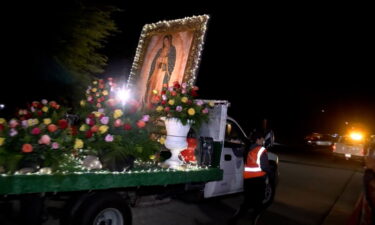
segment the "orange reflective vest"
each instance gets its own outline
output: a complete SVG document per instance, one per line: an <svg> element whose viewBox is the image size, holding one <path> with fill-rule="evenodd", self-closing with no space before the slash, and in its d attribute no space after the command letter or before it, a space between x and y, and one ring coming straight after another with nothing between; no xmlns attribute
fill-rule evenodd
<svg viewBox="0 0 375 225"><path fill-rule="evenodd" d="M244 179L259 177L266 175L266 172L262 171L260 164L260 159L262 154L266 152L266 150L264 147L260 146L259 146L251 150L250 151L247 156L246 162L244 166L244 175L243 173Z"/></svg>

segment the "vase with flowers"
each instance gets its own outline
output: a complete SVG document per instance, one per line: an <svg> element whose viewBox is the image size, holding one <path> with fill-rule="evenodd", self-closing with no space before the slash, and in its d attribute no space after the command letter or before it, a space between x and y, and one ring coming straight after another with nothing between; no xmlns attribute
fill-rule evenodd
<svg viewBox="0 0 375 225"><path fill-rule="evenodd" d="M198 87L189 85L185 83L174 82L172 86L164 85L160 93L154 89L152 101L154 106L153 115L164 121L167 134L165 145L171 152L171 157L164 163L171 168L177 168L184 163L178 158L181 151L187 148L188 144L186 140L187 139L187 135L191 127L198 129L203 122L207 122L209 118L209 108L213 106L213 103L209 102L208 103L202 100L194 100L197 96Z"/></svg>

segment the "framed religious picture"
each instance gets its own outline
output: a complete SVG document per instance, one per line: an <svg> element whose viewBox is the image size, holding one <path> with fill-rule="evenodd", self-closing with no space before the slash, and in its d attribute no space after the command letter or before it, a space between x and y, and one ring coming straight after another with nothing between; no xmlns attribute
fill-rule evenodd
<svg viewBox="0 0 375 225"><path fill-rule="evenodd" d="M209 18L207 15L203 15L168 21L163 21L152 24L146 24L143 28L129 78L128 83L138 100L147 105L151 100L153 90L160 92L164 84L172 85L176 80L181 83L186 82L190 84L194 84L197 70L203 45L207 22Z"/></svg>

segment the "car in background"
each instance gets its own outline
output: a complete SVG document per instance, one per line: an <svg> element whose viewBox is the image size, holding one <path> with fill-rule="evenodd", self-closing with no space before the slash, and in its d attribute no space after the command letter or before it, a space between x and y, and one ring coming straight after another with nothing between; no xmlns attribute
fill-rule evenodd
<svg viewBox="0 0 375 225"><path fill-rule="evenodd" d="M332 150L334 155L338 156L342 156L346 158L347 159L352 158L363 159L367 154L367 152L365 148L366 146L367 141L368 141L364 134L363 134L359 132L352 132L352 133L340 137L336 143L334 145Z"/></svg>
<svg viewBox="0 0 375 225"><path fill-rule="evenodd" d="M313 133L305 137L305 143L310 146L315 147L331 147L337 142L338 136L337 134L325 134Z"/></svg>

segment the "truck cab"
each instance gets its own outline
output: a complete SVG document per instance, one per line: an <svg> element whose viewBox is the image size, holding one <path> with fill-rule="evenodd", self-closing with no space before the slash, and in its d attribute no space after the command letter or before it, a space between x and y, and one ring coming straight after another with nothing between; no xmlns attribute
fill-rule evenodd
<svg viewBox="0 0 375 225"><path fill-rule="evenodd" d="M207 198L243 192L243 181L244 161L244 157L246 149L246 145L249 141L247 136L243 129L236 120L226 115L230 103L226 101L215 101L215 106L212 110L209 123L203 125L200 131L200 136L212 137L214 141L220 143L221 147L220 158L220 167L223 171L223 179L218 181L209 182L205 185L204 192L204 197ZM271 179L267 179L266 195L264 199L264 204L269 204L272 202L274 195L277 181L278 168L277 170L278 162L278 157L272 153L268 153L269 163L275 174Z"/></svg>

